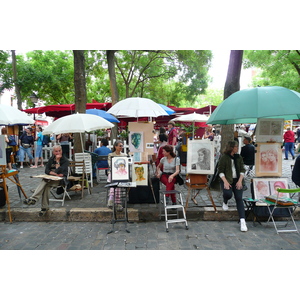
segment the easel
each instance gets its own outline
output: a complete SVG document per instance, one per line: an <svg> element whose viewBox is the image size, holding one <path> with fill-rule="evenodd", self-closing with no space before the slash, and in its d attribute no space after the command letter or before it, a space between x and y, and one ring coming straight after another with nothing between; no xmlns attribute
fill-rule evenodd
<svg viewBox="0 0 300 300"><path fill-rule="evenodd" d="M6 184L6 178L7 178L12 182L17 185L18 189L19 187L25 197L26 199L27 197L21 185L17 176L18 176L18 171L14 171L9 173L6 173L6 167L5 165L1 165L0 179L2 179L2 183L6 200L7 207L10 223L12 223L12 219L10 207L10 202ZM14 179L10 178L12 175Z"/></svg>
<svg viewBox="0 0 300 300"><path fill-rule="evenodd" d="M186 187L187 185L188 190L187 199L186 197L185 211L188 207L188 202L190 197L193 190L197 190L196 194L190 199L197 205L198 205L197 201L195 199L200 192L201 190L206 189L211 202L213 206L216 213L217 213L217 209L208 186L208 182L207 175L197 174L187 174Z"/></svg>

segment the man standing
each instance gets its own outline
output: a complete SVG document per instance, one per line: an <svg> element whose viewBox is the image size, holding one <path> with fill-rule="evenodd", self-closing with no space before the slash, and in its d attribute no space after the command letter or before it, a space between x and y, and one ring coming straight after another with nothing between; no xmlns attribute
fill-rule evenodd
<svg viewBox="0 0 300 300"><path fill-rule="evenodd" d="M288 160L288 152L290 152L292 156L292 160L293 159L295 158L294 151L294 140L295 142L294 132L288 127L286 132L284 134L283 138L284 138L285 156L284 160Z"/></svg>
<svg viewBox="0 0 300 300"><path fill-rule="evenodd" d="M243 159L244 164L249 166L253 166L255 163L255 148L253 144L251 142L251 138L247 136L245 136L243 140L244 145L246 145L241 148L241 155Z"/></svg>
<svg viewBox="0 0 300 300"><path fill-rule="evenodd" d="M20 168L23 168L23 165L25 154L27 154L30 162L30 167L34 166L33 165L32 147L34 144L34 138L32 135L32 128L28 127L30 128L26 128L25 132L20 136L19 141L19 154Z"/></svg>
<svg viewBox="0 0 300 300"><path fill-rule="evenodd" d="M177 137L178 135L177 130L176 130L174 121L169 121L168 124L168 144L174 147L177 145Z"/></svg>

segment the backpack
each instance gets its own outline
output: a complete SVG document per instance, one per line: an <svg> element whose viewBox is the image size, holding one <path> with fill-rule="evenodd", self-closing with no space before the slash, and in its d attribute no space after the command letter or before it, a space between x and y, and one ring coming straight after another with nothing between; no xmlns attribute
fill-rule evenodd
<svg viewBox="0 0 300 300"><path fill-rule="evenodd" d="M14 136L12 135L11 134L8 138L9 140L8 145L11 146L16 146L17 144Z"/></svg>
<svg viewBox="0 0 300 300"><path fill-rule="evenodd" d="M46 135L43 135L42 145L44 146L48 146L50 141L50 136Z"/></svg>

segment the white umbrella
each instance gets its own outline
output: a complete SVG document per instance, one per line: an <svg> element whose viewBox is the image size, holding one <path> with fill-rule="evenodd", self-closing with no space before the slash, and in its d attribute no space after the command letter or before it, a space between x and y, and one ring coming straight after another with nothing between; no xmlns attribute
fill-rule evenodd
<svg viewBox="0 0 300 300"><path fill-rule="evenodd" d="M133 117L137 118L142 117L156 117L164 115L168 115L168 113L158 104L152 100L147 98L133 97L131 98L127 98L118 102L111 107L107 112L115 116L122 117L122 116L127 117Z"/></svg>
<svg viewBox="0 0 300 300"><path fill-rule="evenodd" d="M81 133L94 131L100 129L112 128L115 125L110 122L99 116L95 115L79 113L69 115L58 119L48 126L43 132L43 134L49 134L53 133L57 134L68 133ZM81 139L82 148L83 148L83 144Z"/></svg>
<svg viewBox="0 0 300 300"><path fill-rule="evenodd" d="M193 139L194 137L194 126L195 122L206 122L209 118L208 116L203 114L199 114L194 112L194 113L182 115L182 116L172 119L172 121L185 122L192 122L193 124Z"/></svg>
<svg viewBox="0 0 300 300"><path fill-rule="evenodd" d="M0 125L23 125L34 124L35 120L27 115L27 114L11 106L0 104Z"/></svg>

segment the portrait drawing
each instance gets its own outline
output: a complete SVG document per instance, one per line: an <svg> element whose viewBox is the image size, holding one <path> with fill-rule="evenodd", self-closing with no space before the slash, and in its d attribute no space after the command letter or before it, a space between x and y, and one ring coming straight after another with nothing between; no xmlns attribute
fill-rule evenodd
<svg viewBox="0 0 300 300"><path fill-rule="evenodd" d="M138 186L143 186L148 185L148 165L146 164L134 164L133 167L132 177L132 181L137 183L135 184Z"/></svg>
<svg viewBox="0 0 300 300"><path fill-rule="evenodd" d="M187 173L192 174L214 174L214 145L212 141L205 139L207 140L188 140L187 157Z"/></svg>
<svg viewBox="0 0 300 300"><path fill-rule="evenodd" d="M112 181L129 181L129 164L128 157L112 157L112 163L111 168L112 168L111 172L112 176Z"/></svg>
<svg viewBox="0 0 300 300"><path fill-rule="evenodd" d="M279 143L257 143L257 150L255 156L255 168L256 176L260 177L261 176L281 176L282 174L282 163L281 144Z"/></svg>

